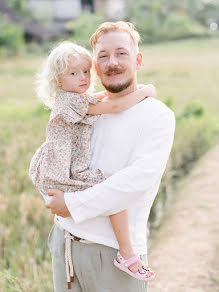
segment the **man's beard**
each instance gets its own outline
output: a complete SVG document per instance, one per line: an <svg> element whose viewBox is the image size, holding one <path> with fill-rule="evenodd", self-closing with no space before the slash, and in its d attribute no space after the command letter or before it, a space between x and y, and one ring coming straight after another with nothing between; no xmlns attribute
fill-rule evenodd
<svg viewBox="0 0 219 292"><path fill-rule="evenodd" d="M104 83L101 84L106 88L106 90L112 93L118 93L124 90L129 87L132 83L134 78L132 76L130 79L123 83L114 84L110 84L108 85ZM123 73L126 71L122 68L119 68L115 67L113 68L109 68L105 73L105 74L116 73Z"/></svg>
<svg viewBox="0 0 219 292"><path fill-rule="evenodd" d="M118 93L124 90L129 87L132 83L133 82L133 78L130 78L129 80L124 83L120 84L110 85L111 84L107 85L103 83L102 84L105 88L108 91L112 93Z"/></svg>

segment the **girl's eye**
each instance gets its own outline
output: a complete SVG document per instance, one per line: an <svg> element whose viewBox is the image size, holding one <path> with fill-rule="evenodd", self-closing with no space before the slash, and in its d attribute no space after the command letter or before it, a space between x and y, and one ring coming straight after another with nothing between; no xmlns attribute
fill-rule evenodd
<svg viewBox="0 0 219 292"><path fill-rule="evenodd" d="M73 72L70 74L75 76L77 73L75 72Z"/></svg>
<svg viewBox="0 0 219 292"><path fill-rule="evenodd" d="M127 53L121 52L120 55L125 55Z"/></svg>
<svg viewBox="0 0 219 292"><path fill-rule="evenodd" d="M90 72L87 70L83 72L85 73L83 74L88 74Z"/></svg>
<svg viewBox="0 0 219 292"><path fill-rule="evenodd" d="M105 58L106 56L107 55L102 55L98 58Z"/></svg>

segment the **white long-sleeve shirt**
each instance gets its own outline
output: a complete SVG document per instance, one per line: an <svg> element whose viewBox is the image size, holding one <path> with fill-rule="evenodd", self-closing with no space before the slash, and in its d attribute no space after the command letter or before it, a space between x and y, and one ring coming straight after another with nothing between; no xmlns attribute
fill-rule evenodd
<svg viewBox="0 0 219 292"><path fill-rule="evenodd" d="M173 141L175 125L175 118L173 113L167 106L157 99L149 97L131 108L118 114L103 114L95 124L91 139L91 145L92 155L90 168L98 168L113 176L98 184L83 191L64 194L65 203L70 212L72 217L64 218L57 216L62 227L74 235L91 241L118 249L118 244L108 216L128 208L131 241L135 252L139 254L147 254L146 226L151 207L157 193L162 175L165 169L172 145Z"/></svg>

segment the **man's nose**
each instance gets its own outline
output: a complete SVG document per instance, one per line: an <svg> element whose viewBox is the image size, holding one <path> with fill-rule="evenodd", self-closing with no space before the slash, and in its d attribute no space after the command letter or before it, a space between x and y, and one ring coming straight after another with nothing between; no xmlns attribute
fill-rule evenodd
<svg viewBox="0 0 219 292"><path fill-rule="evenodd" d="M108 66L113 66L111 67L116 66L118 65L118 61L116 57L114 55L110 55L108 62Z"/></svg>

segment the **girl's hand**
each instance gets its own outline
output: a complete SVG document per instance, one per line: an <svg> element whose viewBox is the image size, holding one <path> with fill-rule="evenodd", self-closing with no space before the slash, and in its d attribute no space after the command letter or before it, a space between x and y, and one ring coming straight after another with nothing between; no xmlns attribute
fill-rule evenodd
<svg viewBox="0 0 219 292"><path fill-rule="evenodd" d="M157 94L155 86L152 84L143 85L145 84L139 84L138 86L138 90L139 89L145 90L146 95L152 97L157 97Z"/></svg>
<svg viewBox="0 0 219 292"><path fill-rule="evenodd" d="M107 96L106 91L100 91L102 92L95 93L94 96L100 100L106 97Z"/></svg>
<svg viewBox="0 0 219 292"><path fill-rule="evenodd" d="M146 86L150 94L147 96L156 97L157 97L157 94L155 86L153 84L150 84L146 85Z"/></svg>
<svg viewBox="0 0 219 292"><path fill-rule="evenodd" d="M143 88L143 87L147 85L142 84L138 84L137 87L139 89Z"/></svg>

